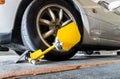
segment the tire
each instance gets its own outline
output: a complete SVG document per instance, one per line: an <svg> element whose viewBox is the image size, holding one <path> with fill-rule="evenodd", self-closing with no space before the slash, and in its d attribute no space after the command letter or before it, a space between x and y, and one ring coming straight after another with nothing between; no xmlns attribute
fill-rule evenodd
<svg viewBox="0 0 120 79"><path fill-rule="evenodd" d="M21 33L24 44L28 47L33 51L37 49L41 49L44 50L50 46L51 46L55 39L56 34L59 28L61 28L61 26L67 24L67 21L71 21L68 19L70 19L78 24L80 23L80 18L78 17L78 13L73 7L69 5L66 1L62 0L56 1L58 0L34 0L28 7L25 12L22 21L22 26ZM49 60L66 60L72 57L78 51L74 49L69 50L71 51L60 51L54 50L49 53L45 55L45 58ZM60 16L61 15L63 16Z"/></svg>

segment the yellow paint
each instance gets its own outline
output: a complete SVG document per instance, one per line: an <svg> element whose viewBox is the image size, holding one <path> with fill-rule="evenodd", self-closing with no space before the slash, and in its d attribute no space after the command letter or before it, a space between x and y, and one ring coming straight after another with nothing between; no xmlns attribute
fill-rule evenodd
<svg viewBox="0 0 120 79"><path fill-rule="evenodd" d="M42 52L42 50L38 50L30 54L31 59L34 60L38 60L44 58L44 55L49 52L55 48L54 44L53 46L49 47L49 48Z"/></svg>
<svg viewBox="0 0 120 79"><path fill-rule="evenodd" d="M71 23L65 26L59 30L58 31L57 36L60 42L64 43L63 44L62 48L67 51L71 49L73 47L79 42L80 42L81 38L81 35L78 28L77 24L73 22L71 22Z"/></svg>

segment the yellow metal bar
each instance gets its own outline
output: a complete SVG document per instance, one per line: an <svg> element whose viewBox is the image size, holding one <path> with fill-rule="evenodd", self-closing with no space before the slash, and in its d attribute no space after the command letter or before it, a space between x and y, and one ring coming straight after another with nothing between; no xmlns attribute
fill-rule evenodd
<svg viewBox="0 0 120 79"><path fill-rule="evenodd" d="M54 44L53 46L50 46L49 48L42 52L42 50L38 50L30 54L31 59L34 60L38 60L43 58L45 54L49 52L54 49L55 49L55 48Z"/></svg>
<svg viewBox="0 0 120 79"><path fill-rule="evenodd" d="M54 45L50 47L44 51L43 51L42 55L44 55L54 49L55 49L55 46Z"/></svg>

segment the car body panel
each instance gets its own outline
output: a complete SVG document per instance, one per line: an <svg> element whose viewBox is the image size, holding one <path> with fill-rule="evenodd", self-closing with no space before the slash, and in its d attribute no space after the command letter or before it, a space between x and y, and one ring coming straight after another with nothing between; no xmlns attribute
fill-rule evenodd
<svg viewBox="0 0 120 79"><path fill-rule="evenodd" d="M0 5L0 29L3 29L1 30L0 31L0 33L11 33L14 26L15 17L17 12L17 10L21 1L22 0L16 0L10 1L12 0L6 0L5 3L6 4Z"/></svg>
<svg viewBox="0 0 120 79"><path fill-rule="evenodd" d="M92 44L94 45L95 44L115 46L119 46L119 40L120 42L119 38L120 34L119 36L120 30L119 31L120 25L120 21L117 19L120 19L120 16L115 14L116 13L111 12L99 5L91 1L87 0L78 0L80 6L80 3L88 19L89 23L89 28L90 28L89 30L87 38L86 37L83 41L85 44L86 42L86 38L88 43L89 44L93 43ZM85 29L87 28L84 28L84 36L86 36ZM93 12L93 10L96 10L96 13ZM88 38L88 37L90 37L89 41Z"/></svg>

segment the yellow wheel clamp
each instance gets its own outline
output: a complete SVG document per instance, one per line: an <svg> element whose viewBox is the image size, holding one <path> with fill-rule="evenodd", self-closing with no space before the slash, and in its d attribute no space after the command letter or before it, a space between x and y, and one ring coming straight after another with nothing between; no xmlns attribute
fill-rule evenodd
<svg viewBox="0 0 120 79"><path fill-rule="evenodd" d="M40 49L32 53L30 53L30 58L28 58L29 63L35 64L36 62L37 61L43 59L45 54L49 53L50 51L55 49L58 50L63 50L68 51L77 44L78 44L78 41L79 43L81 39L81 35L78 28L77 24L73 22L70 22L70 23L64 26L62 26L62 28L58 30L56 39L52 46L51 46L47 49L43 51Z"/></svg>

